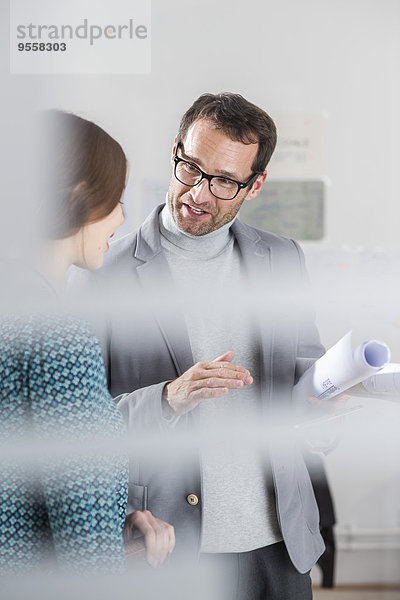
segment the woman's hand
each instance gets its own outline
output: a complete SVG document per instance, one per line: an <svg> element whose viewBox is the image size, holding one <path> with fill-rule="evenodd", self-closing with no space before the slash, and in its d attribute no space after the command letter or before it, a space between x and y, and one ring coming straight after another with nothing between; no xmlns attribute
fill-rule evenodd
<svg viewBox="0 0 400 600"><path fill-rule="evenodd" d="M141 533L144 537L144 544L146 551L146 558L148 563L154 568L158 567L162 564L172 551L175 545L175 536L173 526L157 518L149 511L136 511L126 515L123 535L125 543L139 537Z"/></svg>

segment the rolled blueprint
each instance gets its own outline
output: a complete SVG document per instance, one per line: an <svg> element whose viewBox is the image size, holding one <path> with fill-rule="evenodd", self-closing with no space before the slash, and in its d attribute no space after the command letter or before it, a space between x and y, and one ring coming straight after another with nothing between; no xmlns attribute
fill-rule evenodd
<svg viewBox="0 0 400 600"><path fill-rule="evenodd" d="M360 383L350 388L348 391L349 395L380 398L397 402L400 402L400 364L394 363L389 363L375 374L369 377Z"/></svg>
<svg viewBox="0 0 400 600"><path fill-rule="evenodd" d="M351 346L351 338L352 332L350 331L310 367L302 376L294 387L293 392L293 400L300 401L311 395L323 399L329 399L345 391L381 370L390 359L390 350L386 344L377 340L369 340L358 346L353 350Z"/></svg>

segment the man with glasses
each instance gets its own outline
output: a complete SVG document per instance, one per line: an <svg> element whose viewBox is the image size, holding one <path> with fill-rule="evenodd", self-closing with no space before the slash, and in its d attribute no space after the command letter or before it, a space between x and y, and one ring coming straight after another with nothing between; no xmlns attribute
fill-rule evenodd
<svg viewBox="0 0 400 600"><path fill-rule="evenodd" d="M166 204L156 208L136 233L128 235L111 246L108 265L94 275L103 290L117 290L122 305L108 316L107 331L101 336L111 390L132 431L161 431L173 437L190 432L198 441L198 453L166 447L153 458L132 460L130 480L130 510L148 510L175 527L177 552L200 554L200 560L217 565L221 573L226 573L227 597L244 600L265 598L307 600L312 597L309 571L325 548L319 533L318 511L306 467L288 428L287 440L277 440L275 424L283 419L281 411L292 412L291 393L299 363L309 364L324 352L303 294L305 274L303 254L296 242L247 226L236 218L242 203L256 199L266 179L266 167L276 145L275 124L266 113L237 94L202 94L184 115L172 150L172 172ZM271 438L266 453L264 441Z"/></svg>

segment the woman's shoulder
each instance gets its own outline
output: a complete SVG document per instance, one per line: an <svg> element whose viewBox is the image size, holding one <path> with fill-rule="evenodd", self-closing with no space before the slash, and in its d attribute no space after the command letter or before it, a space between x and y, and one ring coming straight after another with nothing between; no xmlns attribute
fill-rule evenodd
<svg viewBox="0 0 400 600"><path fill-rule="evenodd" d="M52 418L62 418L66 423L78 417L81 422L90 421L96 417L114 410L113 403L108 391L104 366L99 345L88 323L81 319L70 315L64 315L58 313L31 316L31 341L29 351L29 397L35 411L44 412Z"/></svg>

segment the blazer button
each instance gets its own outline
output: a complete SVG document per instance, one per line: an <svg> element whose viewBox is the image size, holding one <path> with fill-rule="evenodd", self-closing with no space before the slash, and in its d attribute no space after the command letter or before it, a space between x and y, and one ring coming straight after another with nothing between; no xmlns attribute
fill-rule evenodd
<svg viewBox="0 0 400 600"><path fill-rule="evenodd" d="M199 500L197 496L195 494L191 494L187 496L187 501L190 505L194 506L198 504Z"/></svg>

